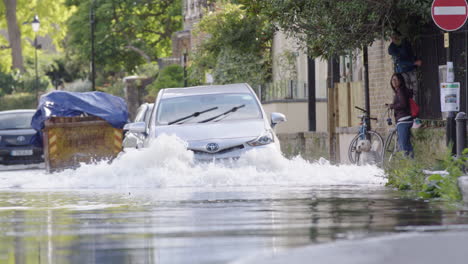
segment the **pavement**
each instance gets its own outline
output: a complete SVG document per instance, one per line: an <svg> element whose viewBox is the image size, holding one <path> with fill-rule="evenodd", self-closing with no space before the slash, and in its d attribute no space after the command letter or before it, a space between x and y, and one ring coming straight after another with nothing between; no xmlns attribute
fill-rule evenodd
<svg viewBox="0 0 468 264"><path fill-rule="evenodd" d="M293 249L280 252L275 254L271 253L247 257L231 264L281 264L285 263L304 264L316 263L321 264L408 264L438 264L442 263L459 264L464 264L468 263L468 254L467 250L468 240L468 232L464 231L455 232L450 230L449 232L411 233L396 234L380 237L371 238L360 240L344 240L336 242Z"/></svg>

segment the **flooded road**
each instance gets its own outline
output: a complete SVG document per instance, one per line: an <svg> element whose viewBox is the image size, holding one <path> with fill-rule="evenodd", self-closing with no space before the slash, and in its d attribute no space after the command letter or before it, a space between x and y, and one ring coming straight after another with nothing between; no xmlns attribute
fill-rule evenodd
<svg viewBox="0 0 468 264"><path fill-rule="evenodd" d="M260 254L284 250L314 244L382 236L390 234L440 230L468 230L468 216L460 209L447 207L443 204L405 198L400 193L384 187L385 179L381 171L376 167L334 166L323 160L311 164L299 158L288 160L274 153L251 153L234 164L193 164L191 155L179 142L166 139L154 148L127 153L111 164L86 165L78 169L48 175L42 170L0 171L0 263L229 263Z"/></svg>
<svg viewBox="0 0 468 264"><path fill-rule="evenodd" d="M376 187L348 186L329 186L310 188L253 187L193 188L170 188L159 190L132 190L126 191L92 190L36 191L32 192L16 191L4 191L0 193L0 241L0 262L27 263L225 263L267 251L277 251L317 243L323 243L335 240L354 239L422 229L457 227L468 222L468 217L459 215L457 211L444 209L436 204L401 198L397 192Z"/></svg>

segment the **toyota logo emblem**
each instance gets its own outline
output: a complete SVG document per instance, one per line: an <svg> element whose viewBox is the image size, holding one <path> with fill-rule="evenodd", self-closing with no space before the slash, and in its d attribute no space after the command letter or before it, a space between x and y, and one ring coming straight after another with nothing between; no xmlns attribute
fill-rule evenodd
<svg viewBox="0 0 468 264"><path fill-rule="evenodd" d="M206 145L206 150L209 152L215 152L219 150L219 145L216 143L210 143Z"/></svg>
<svg viewBox="0 0 468 264"><path fill-rule="evenodd" d="M24 142L25 141L25 137L23 136L18 136L17 138L17 142Z"/></svg>

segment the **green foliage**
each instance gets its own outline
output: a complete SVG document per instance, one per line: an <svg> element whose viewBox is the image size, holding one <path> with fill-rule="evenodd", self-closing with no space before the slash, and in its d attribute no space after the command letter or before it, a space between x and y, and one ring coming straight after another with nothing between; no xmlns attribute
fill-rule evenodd
<svg viewBox="0 0 468 264"><path fill-rule="evenodd" d="M51 60L42 67L44 74L48 76L52 85L56 88L65 83L70 82L83 76L79 71L75 71L72 66L71 70L70 67L71 64L67 63L67 58L62 55L57 55L53 56L47 56Z"/></svg>
<svg viewBox="0 0 468 264"><path fill-rule="evenodd" d="M394 158L385 170L388 176L388 180L387 185L392 186L400 190L420 190L424 184L425 178L425 174L421 171L426 168L422 163L406 157L400 151Z"/></svg>
<svg viewBox="0 0 468 264"><path fill-rule="evenodd" d="M388 36L394 29L398 29L406 36L412 38L416 36L423 26L430 21L430 7L433 0L401 0L397 1L379 0L374 1L362 0L263 0L254 2L253 7L268 17L289 34L305 43L309 54L314 57L323 56L328 58L337 55L344 55L351 50L359 49L372 43L376 38Z"/></svg>
<svg viewBox="0 0 468 264"><path fill-rule="evenodd" d="M467 159L466 156L468 153L468 148L463 153L464 156L457 158L458 157L453 157L451 153L447 152L445 159L442 161L442 165L448 173L448 175L440 175L438 174L432 175L426 179L426 182L423 186L422 191L418 194L425 198L433 198L435 197L450 201L458 201L462 199L462 197L458 185L458 178L463 175L463 169L466 164Z"/></svg>
<svg viewBox="0 0 468 264"><path fill-rule="evenodd" d="M212 72L215 83L219 83L246 82L252 85L256 85L267 81L270 77L269 69L271 64L269 55L273 33L271 24L261 16L254 15L247 12L242 5L225 4L220 6L216 11L208 14L202 18L194 33L203 40L195 52L192 56L192 66L191 77L196 80L204 80L205 73Z"/></svg>
<svg viewBox="0 0 468 264"><path fill-rule="evenodd" d="M159 67L157 62L151 62L141 65L140 65L135 68L134 74L141 77L148 78L155 78L157 75L159 71Z"/></svg>
<svg viewBox="0 0 468 264"><path fill-rule="evenodd" d="M0 71L0 96L2 96L6 94L10 94L13 90L15 87L15 81L12 75Z"/></svg>
<svg viewBox="0 0 468 264"><path fill-rule="evenodd" d="M28 70L24 73L20 73L19 71L12 72L8 74L0 72L0 96L15 93L36 93L36 77L33 71ZM39 74L38 83L38 91L41 92L45 91L49 86L49 81L47 77Z"/></svg>
<svg viewBox="0 0 468 264"><path fill-rule="evenodd" d="M466 164L467 157L458 158L452 157L451 151L447 150L445 157L441 160L433 159L430 165L421 160L415 160L404 157L400 152L389 166L385 169L388 176L388 180L387 185L394 187L400 190L409 190L417 192L420 197L425 199L434 198L438 198L452 202L461 200L462 197L458 187L458 177L463 176L463 169ZM424 169L441 170L447 171L448 175L435 174L428 176L423 172ZM465 149L464 155L468 155L468 149Z"/></svg>
<svg viewBox="0 0 468 264"><path fill-rule="evenodd" d="M124 84L121 80L120 80L110 84L105 87L103 87L99 90L101 90L104 92L117 96L124 98L125 97Z"/></svg>
<svg viewBox="0 0 468 264"><path fill-rule="evenodd" d="M90 21L89 17L91 6L94 1L95 23L95 58L97 70L104 72L119 72L124 71L131 72L135 70L137 66L169 55L171 50L171 35L182 27L182 0L145 0L141 1L125 0L109 0L79 1L67 0L68 5L76 7L78 11L68 21L70 32L67 43L69 55L82 64L89 65L91 49L90 30Z"/></svg>
<svg viewBox="0 0 468 264"><path fill-rule="evenodd" d="M254 86L263 83L267 74L267 73L264 67L266 61L261 56L253 57L249 57L237 50L225 48L219 53L216 64L213 70L213 77L216 82L220 84L237 83L246 82Z"/></svg>
<svg viewBox="0 0 468 264"><path fill-rule="evenodd" d="M17 0L17 4L16 15L21 34L22 43L23 57L28 58L34 58L34 47L33 42L35 35L29 22L33 19L34 15L38 15L40 22L40 29L37 34L40 36L46 36L50 37L56 50L61 51L63 47L63 40L67 34L67 28L66 22L76 9L65 6L65 0L43 0L39 1L21 0ZM0 49L0 71L9 72L11 68L11 49ZM4 1L0 1L0 29L6 29L7 25ZM0 34L0 46L8 47L9 43L5 37Z"/></svg>
<svg viewBox="0 0 468 264"><path fill-rule="evenodd" d="M173 64L165 67L161 70L159 75L156 80L156 81L146 87L147 90L150 96L156 96L160 89L169 88L175 88L184 86L184 82L183 67L177 64Z"/></svg>
<svg viewBox="0 0 468 264"><path fill-rule="evenodd" d="M21 109L35 109L37 105L36 97L34 93L18 93L14 94L6 95L2 97L0 97L0 111L6 110Z"/></svg>

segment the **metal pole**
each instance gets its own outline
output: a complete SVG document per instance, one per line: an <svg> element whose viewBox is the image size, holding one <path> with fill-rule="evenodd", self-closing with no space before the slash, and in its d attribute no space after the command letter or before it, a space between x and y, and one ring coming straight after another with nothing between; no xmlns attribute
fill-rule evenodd
<svg viewBox="0 0 468 264"><path fill-rule="evenodd" d="M309 127L309 131L316 131L316 89L315 78L316 80L315 71L315 60L310 57L307 58L308 74L308 111Z"/></svg>
<svg viewBox="0 0 468 264"><path fill-rule="evenodd" d="M456 134L456 129L455 118L456 112L449 112L447 117L446 128L446 143L448 147L451 143L452 144L452 148L451 150L452 154L456 154L456 148L457 144L456 139L457 139ZM448 66L448 62L452 61L451 60L450 43L446 49L446 62L447 68Z"/></svg>
<svg viewBox="0 0 468 264"><path fill-rule="evenodd" d="M457 144L456 147L456 151L457 157L461 157L464 149L465 149L466 145L466 134L467 130L466 127L467 117L465 113L463 112L459 112L455 118L456 122L456 140Z"/></svg>
<svg viewBox="0 0 468 264"><path fill-rule="evenodd" d="M364 86L365 96L365 108L367 112L367 113L370 117L370 97L369 80L369 76L368 57L368 49L366 45L363 49L363 54L364 74L364 82L365 88ZM370 131L371 128L371 123L369 119L368 122L367 126Z"/></svg>
<svg viewBox="0 0 468 264"><path fill-rule="evenodd" d="M35 50L35 78L36 76L35 84L36 102L37 104L38 102L38 91L39 87L38 74L38 63L37 50L38 46L37 41L37 35L36 33L34 42Z"/></svg>
<svg viewBox="0 0 468 264"><path fill-rule="evenodd" d="M92 91L95 91L95 74L96 76L95 69L95 45L94 41L95 21L95 16L94 11L95 1L93 0L91 4L90 12L91 40L91 77L92 87Z"/></svg>

